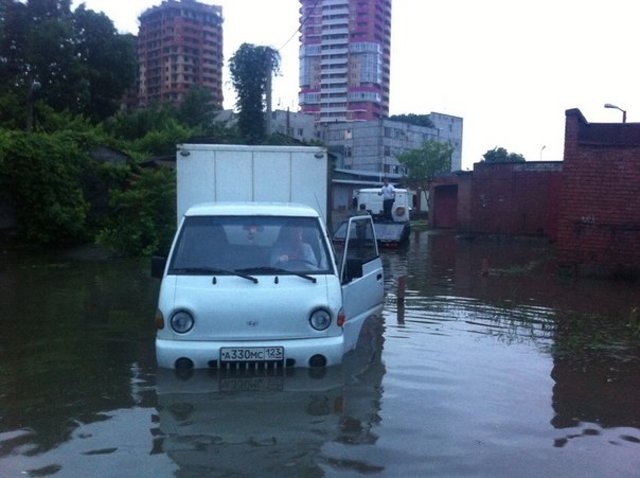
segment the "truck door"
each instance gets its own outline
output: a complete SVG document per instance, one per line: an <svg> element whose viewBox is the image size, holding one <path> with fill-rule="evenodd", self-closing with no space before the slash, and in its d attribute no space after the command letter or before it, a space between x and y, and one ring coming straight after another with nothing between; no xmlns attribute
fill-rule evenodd
<svg viewBox="0 0 640 478"><path fill-rule="evenodd" d="M382 263L378 250L374 227L371 217L367 215L351 217L348 222L341 256L340 269L340 278L342 286L343 307L345 314L345 353L356 345L362 325L366 319L372 316L381 314L384 298L384 281Z"/></svg>

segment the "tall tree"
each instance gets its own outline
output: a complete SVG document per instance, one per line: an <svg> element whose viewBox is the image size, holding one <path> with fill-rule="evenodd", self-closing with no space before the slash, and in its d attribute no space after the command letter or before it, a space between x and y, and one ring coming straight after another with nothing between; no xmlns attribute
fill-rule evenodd
<svg viewBox="0 0 640 478"><path fill-rule="evenodd" d="M179 120L190 127L194 127L199 126L205 128L210 128L216 111L214 107L213 98L211 91L205 88L194 86L189 89L185 95L178 109L177 115Z"/></svg>
<svg viewBox="0 0 640 478"><path fill-rule="evenodd" d="M407 170L407 180L428 193L432 182L435 176L439 173L449 172L451 165L451 159L454 148L449 144L432 140L424 141L422 148L407 151L396 158Z"/></svg>
<svg viewBox="0 0 640 478"><path fill-rule="evenodd" d="M67 110L100 120L114 113L126 88L132 85L135 77L135 52L131 37L119 35L110 20L105 16L86 9L83 4L73 13L70 9L70 0L29 0L25 3L15 0L1 0L0 19L0 28L3 34L0 38L0 86L5 93L10 92L22 102L28 125L34 104L41 102L58 111Z"/></svg>
<svg viewBox="0 0 640 478"><path fill-rule="evenodd" d="M70 17L69 2L64 2L41 0L31 0L25 3L12 0L5 0L4 34L0 44L0 55L3 59L0 77L7 91L15 91L27 107L35 101L35 94L57 109L62 102L72 110L75 102L69 101L69 94L73 95L74 91L71 87L77 74L78 62L73 53L72 34Z"/></svg>
<svg viewBox="0 0 640 478"><path fill-rule="evenodd" d="M136 59L136 38L128 34L124 35L118 34L111 20L103 14L87 10L83 3L73 13L74 41L76 48L76 55L83 65L82 72L83 79L82 83L86 84L87 94L85 110L94 119L99 120L109 117L118 109L123 96L127 89L133 86L135 80L137 64Z"/></svg>
<svg viewBox="0 0 640 478"><path fill-rule="evenodd" d="M278 52L272 48L243 43L230 59L230 69L232 80L237 96L236 106L238 110L238 127L241 133L246 139L248 143L260 143L266 135L264 111L267 95L271 93L268 89L270 82L271 75L279 73L280 57Z"/></svg>
<svg viewBox="0 0 640 478"><path fill-rule="evenodd" d="M505 148L499 147L487 151L483 156L482 162L492 163L505 162L524 162L526 161L523 155L515 153L509 153Z"/></svg>

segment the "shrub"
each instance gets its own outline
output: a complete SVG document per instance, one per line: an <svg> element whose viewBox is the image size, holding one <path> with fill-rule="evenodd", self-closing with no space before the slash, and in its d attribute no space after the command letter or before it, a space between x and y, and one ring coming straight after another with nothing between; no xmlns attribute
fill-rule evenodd
<svg viewBox="0 0 640 478"><path fill-rule="evenodd" d="M85 222L90 208L84 197L80 178L83 171L89 163L89 156L79 148L77 139L71 133L57 133L49 135L40 133L5 132L0 143L0 185L8 192L16 212L20 231L25 242L41 244L65 244L79 242L86 239Z"/></svg>
<svg viewBox="0 0 640 478"><path fill-rule="evenodd" d="M122 191L113 189L110 204L111 213L106 225L99 233L97 237L98 243L112 250L127 256L151 255L168 251L176 226L176 208L175 175L174 171L166 169L153 170L145 169L135 176L128 189Z"/></svg>

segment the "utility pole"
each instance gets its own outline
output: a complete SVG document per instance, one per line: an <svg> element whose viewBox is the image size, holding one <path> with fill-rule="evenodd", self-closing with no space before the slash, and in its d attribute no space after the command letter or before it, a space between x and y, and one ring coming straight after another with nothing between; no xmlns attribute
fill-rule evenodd
<svg viewBox="0 0 640 478"><path fill-rule="evenodd" d="M267 137L271 136L272 132L272 82L273 66L271 52L269 52L267 63L268 63L266 83L266 113L265 124Z"/></svg>

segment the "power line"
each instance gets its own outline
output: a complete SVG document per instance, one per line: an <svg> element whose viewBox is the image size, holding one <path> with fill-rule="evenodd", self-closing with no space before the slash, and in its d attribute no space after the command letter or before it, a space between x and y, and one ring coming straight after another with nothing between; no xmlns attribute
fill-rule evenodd
<svg viewBox="0 0 640 478"><path fill-rule="evenodd" d="M296 34L300 32L307 21L309 17L310 16L305 16L299 26L287 40L277 51L280 52L296 35ZM320 0L316 0L311 8L311 11L314 11Z"/></svg>

